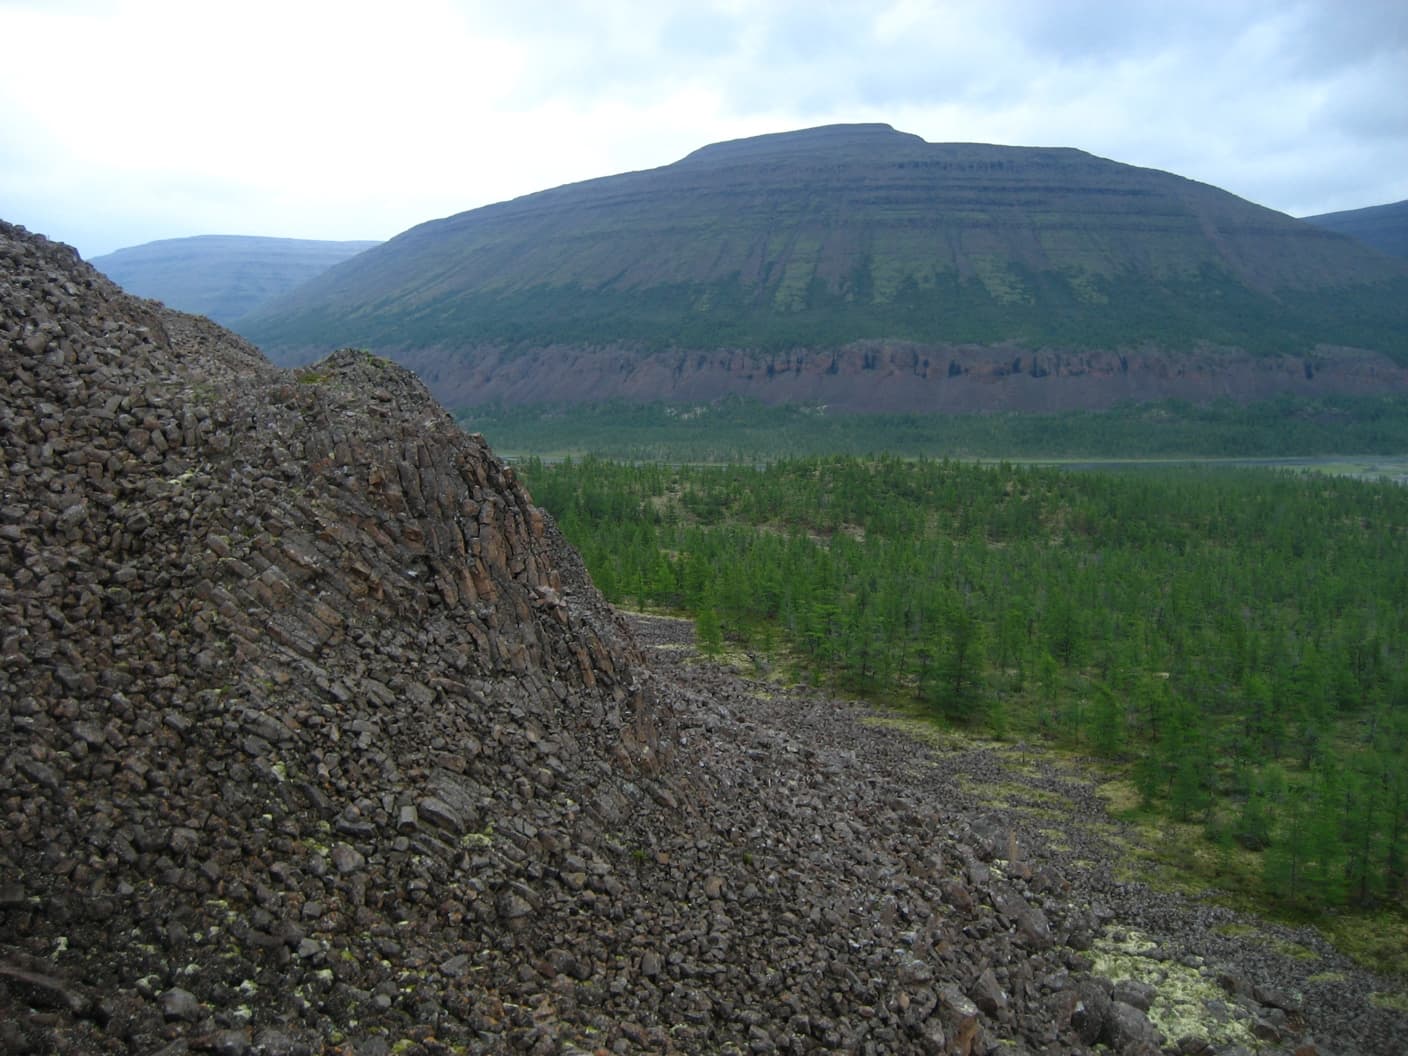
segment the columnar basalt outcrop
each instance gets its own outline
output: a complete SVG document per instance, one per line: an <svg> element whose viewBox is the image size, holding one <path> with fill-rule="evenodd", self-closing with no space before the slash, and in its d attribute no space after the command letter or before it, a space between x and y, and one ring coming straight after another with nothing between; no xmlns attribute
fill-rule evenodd
<svg viewBox="0 0 1408 1056"><path fill-rule="evenodd" d="M0 626L0 807L3 811L1 942L20 966L60 945L86 984L109 993L180 990L230 1001L241 989L306 1004L312 991L355 973L363 991L398 979L367 931L426 914L498 920L511 895L508 866L527 852L571 847L573 829L593 826L594 797L657 767L661 750L655 712L635 674L636 651L552 526L480 438L463 435L407 371L349 350L297 375L272 369L254 349L209 323L130 299L63 248L9 226L0 229L0 325L5 362L0 420ZM122 1008L87 1007L83 1008L130 1038ZM447 871L472 870L473 887L444 890Z"/></svg>

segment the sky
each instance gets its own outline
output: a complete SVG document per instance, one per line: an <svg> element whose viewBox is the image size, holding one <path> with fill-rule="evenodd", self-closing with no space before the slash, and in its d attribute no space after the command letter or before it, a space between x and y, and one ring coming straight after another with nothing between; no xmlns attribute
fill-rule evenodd
<svg viewBox="0 0 1408 1056"><path fill-rule="evenodd" d="M386 239L418 223L569 182L667 164L710 142L839 122L880 121L932 141L1075 147L1121 162L1171 171L1296 216L1408 200L1408 3L1403 0L626 0L375 0L0 0L0 217L72 245L88 258L157 239L209 233L332 239Z"/></svg>

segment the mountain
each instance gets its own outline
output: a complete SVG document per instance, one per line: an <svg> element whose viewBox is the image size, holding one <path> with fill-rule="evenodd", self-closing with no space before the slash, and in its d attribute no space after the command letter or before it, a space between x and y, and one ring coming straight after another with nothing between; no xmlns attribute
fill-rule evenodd
<svg viewBox="0 0 1408 1056"><path fill-rule="evenodd" d="M1364 243L1399 258L1408 258L1408 200L1395 203L1304 217L1305 221L1326 229L1355 238Z"/></svg>
<svg viewBox="0 0 1408 1056"><path fill-rule="evenodd" d="M803 688L758 684L697 662L686 621L655 617L624 624L593 588L577 556L481 437L462 434L409 371L361 351L341 350L307 370L283 371L214 323L129 297L66 248L0 221L0 1050L7 1054L215 1053L224 1056L796 1052L1156 1054L1162 1028L1180 1052L1228 1052L1274 1036L1288 1053L1309 1038L1376 1055L1399 1052L1406 1017L1370 997L1390 985L1344 961L1309 931L1278 930L1276 944L1233 911L1121 879L1104 836L1052 818L1060 804L1097 816L1099 796L1063 771L1040 775L1021 748L1021 780L986 742L972 752L926 747L856 705ZM1030 816L986 808L964 788L996 788L1018 800L1032 779ZM1311 949L1319 981L1295 997Z"/></svg>
<svg viewBox="0 0 1408 1056"><path fill-rule="evenodd" d="M1308 388L1373 391L1408 385L1408 266L1207 185L1065 149L929 143L885 126L847 124L706 146L672 165L565 186L420 225L254 312L240 327L279 359L293 362L341 344L369 345L415 368L444 402L707 398L735 392L769 401L808 400L871 410L1086 406L1151 396L1260 395Z"/></svg>
<svg viewBox="0 0 1408 1056"><path fill-rule="evenodd" d="M124 289L139 296L160 300L178 310L204 315L227 326L265 302L286 293L335 264L380 243L373 241L327 241L261 237L208 235L155 241L94 258L91 263Z"/></svg>

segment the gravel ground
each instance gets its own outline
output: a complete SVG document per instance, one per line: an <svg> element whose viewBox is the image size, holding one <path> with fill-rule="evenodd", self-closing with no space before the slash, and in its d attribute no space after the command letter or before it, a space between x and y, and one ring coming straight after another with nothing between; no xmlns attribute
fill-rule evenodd
<svg viewBox="0 0 1408 1056"><path fill-rule="evenodd" d="M949 831L1010 832L1017 845L995 848L1000 860L1014 854L1036 868L1051 866L1064 878L1072 902L1089 905L1099 926L1095 954L1099 967L1143 968L1142 975L1175 990L1170 966L1206 980L1227 1002L1255 991L1270 1000L1248 1024L1248 1048L1278 1047L1274 1043L1318 1046L1310 1051L1399 1055L1408 1051L1408 1015L1372 1003L1370 994L1402 993L1404 983L1366 971L1333 948L1314 928L1281 925L1243 914L1204 898L1190 897L1120 878L1128 871L1112 867L1128 854L1129 827L1110 815L1092 777L1079 776L1036 751L1028 754L1012 746L934 738L901 718L808 688L788 688L746 677L733 666L701 657L694 649L691 623L666 617L631 615L628 620L660 683L671 688L681 723L687 725L692 701L734 702L736 721L846 761L847 769L892 799L935 806ZM1112 953L1120 946L1142 948L1134 959ZM1209 1023L1223 1014L1214 1001ZM1289 1006L1290 1015L1278 1014L1277 1003Z"/></svg>

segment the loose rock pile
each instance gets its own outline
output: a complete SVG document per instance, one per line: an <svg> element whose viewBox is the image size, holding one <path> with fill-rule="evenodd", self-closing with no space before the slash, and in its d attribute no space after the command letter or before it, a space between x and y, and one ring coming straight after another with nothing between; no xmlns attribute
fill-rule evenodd
<svg viewBox="0 0 1408 1056"><path fill-rule="evenodd" d="M362 353L344 352L297 376L274 370L251 348L207 322L129 299L65 249L8 226L0 230L0 295L5 359L0 472L0 821L0 933L12 999L31 977L50 977L84 1015L71 1026L5 1016L5 1048L23 1051L52 1029L76 1051L150 1051L170 1036L222 1039L223 1048L294 1049L341 1035L398 1040L427 1002L450 1003L451 978L438 965L459 963L458 1021L495 1034L504 1019L482 974L517 947L514 925L540 897L531 887L595 814L597 797L659 765L654 712L634 677L635 651L548 523L480 439L463 436L409 374Z"/></svg>
<svg viewBox="0 0 1408 1056"><path fill-rule="evenodd" d="M601 601L571 550L480 438L463 436L409 373L361 352L343 351L307 370L286 373L213 324L128 298L63 247L0 224L0 636L0 1052L224 1054L501 1052L1085 1052L1098 1042L1122 1053L1213 1051L1196 1037L1158 1039L1145 991L1090 976L1089 946L1110 920L1073 890L1070 871L1022 847L1007 820L930 800L904 774L926 764L916 746L864 735L849 704L802 696L760 719L747 692L664 662L687 643L685 625L655 620L632 631ZM1282 1010L1276 1043L1286 1053L1305 1040L1298 1007Z"/></svg>

